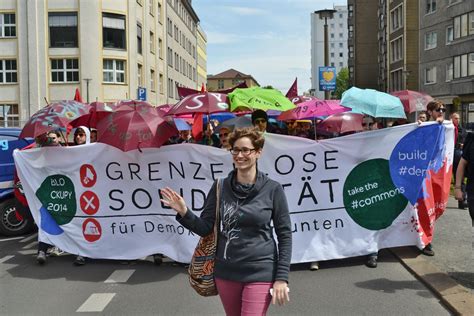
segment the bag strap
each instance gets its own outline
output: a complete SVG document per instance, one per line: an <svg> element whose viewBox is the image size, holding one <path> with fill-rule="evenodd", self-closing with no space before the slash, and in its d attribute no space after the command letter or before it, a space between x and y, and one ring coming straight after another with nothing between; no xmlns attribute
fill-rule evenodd
<svg viewBox="0 0 474 316"><path fill-rule="evenodd" d="M217 235L220 230L220 202L221 190L222 182L221 184L221 179L217 179L216 188L216 212L214 229L215 237L217 241Z"/></svg>

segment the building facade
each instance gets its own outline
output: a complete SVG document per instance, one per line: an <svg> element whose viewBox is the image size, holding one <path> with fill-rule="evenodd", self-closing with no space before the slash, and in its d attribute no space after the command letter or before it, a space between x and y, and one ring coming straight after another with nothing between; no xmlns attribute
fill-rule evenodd
<svg viewBox="0 0 474 316"><path fill-rule="evenodd" d="M389 92L408 89L410 90L419 91L419 47L418 43L419 21L418 0L393 0L388 4L386 15L388 21L386 31L388 33L386 46L388 63L385 75L388 80L384 90ZM381 69L384 66L380 65Z"/></svg>
<svg viewBox="0 0 474 316"><path fill-rule="evenodd" d="M328 25L329 63L329 66L336 67L336 74L343 68L347 68L348 54L348 11L346 6L337 6L333 7L336 11L333 16L333 19L328 19L327 23ZM318 14L313 12L311 15L311 94L321 99L324 99L324 91L319 91L319 67L324 66L324 19L320 19Z"/></svg>
<svg viewBox="0 0 474 316"><path fill-rule="evenodd" d="M216 91L228 89L232 88L238 85L244 81L248 87L260 86L256 80L250 75L242 73L234 69L230 69L215 75L208 75L207 80L207 85L208 91Z"/></svg>
<svg viewBox="0 0 474 316"><path fill-rule="evenodd" d="M0 126L20 126L33 114L49 102L73 98L75 89L79 87L84 101L110 101L138 98L138 88L145 88L147 102L157 105L177 101L176 84L197 88L197 26L199 19L187 0L172 1L158 0L106 0L88 1L66 0L30 1L24 0L1 0L0 5Z"/></svg>
<svg viewBox="0 0 474 316"><path fill-rule="evenodd" d="M198 87L207 86L207 37L203 29L198 25L197 40L197 81Z"/></svg>
<svg viewBox="0 0 474 316"><path fill-rule="evenodd" d="M379 58L379 44L378 39L379 35L379 20L378 16L379 0L347 0L348 14L348 49L349 85L361 88L379 89L379 66L378 62Z"/></svg>
<svg viewBox="0 0 474 316"><path fill-rule="evenodd" d="M419 34L420 52L420 66L419 73L421 90L442 101L453 109L462 111L462 122L474 122L474 2L467 0L449 0L445 1L435 0L422 0L419 5L420 17L420 30Z"/></svg>

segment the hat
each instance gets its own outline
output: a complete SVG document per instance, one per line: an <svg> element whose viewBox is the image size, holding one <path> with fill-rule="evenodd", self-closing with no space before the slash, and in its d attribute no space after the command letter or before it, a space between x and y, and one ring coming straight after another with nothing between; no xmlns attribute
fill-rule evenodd
<svg viewBox="0 0 474 316"><path fill-rule="evenodd" d="M266 120L264 121L268 121L268 117L266 112L262 110L258 109L253 112L251 118L253 124L257 119L262 118Z"/></svg>

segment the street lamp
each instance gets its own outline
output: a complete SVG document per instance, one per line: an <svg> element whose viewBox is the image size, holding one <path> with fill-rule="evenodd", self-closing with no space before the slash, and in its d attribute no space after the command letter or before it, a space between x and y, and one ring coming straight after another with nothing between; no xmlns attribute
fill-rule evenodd
<svg viewBox="0 0 474 316"><path fill-rule="evenodd" d="M87 103L89 103L89 82L93 79L89 78L85 78L82 80L86 81L86 89Z"/></svg>
<svg viewBox="0 0 474 316"><path fill-rule="evenodd" d="M320 19L323 20L324 18L324 66L328 67L329 65L329 53L328 32L328 26L327 21L328 19L332 19L334 14L338 10L330 9L324 9L320 10L314 11L315 14L318 14ZM329 91L325 89L324 95L326 100L329 99Z"/></svg>

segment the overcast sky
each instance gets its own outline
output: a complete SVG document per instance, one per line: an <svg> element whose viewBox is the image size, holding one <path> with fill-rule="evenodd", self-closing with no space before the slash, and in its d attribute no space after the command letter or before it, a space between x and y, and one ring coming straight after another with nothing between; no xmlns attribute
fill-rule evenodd
<svg viewBox="0 0 474 316"><path fill-rule="evenodd" d="M271 85L285 93L297 76L299 95L311 87L310 76L311 67L310 54L311 49L310 36L310 14L316 10L331 8L335 5L347 5L346 0L337 0L331 1L319 0L193 0L192 4L199 17L201 25L207 35L207 74L216 74L231 68L253 76L262 86Z"/></svg>

